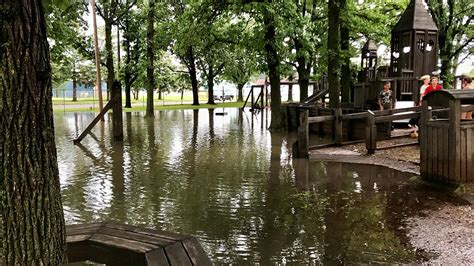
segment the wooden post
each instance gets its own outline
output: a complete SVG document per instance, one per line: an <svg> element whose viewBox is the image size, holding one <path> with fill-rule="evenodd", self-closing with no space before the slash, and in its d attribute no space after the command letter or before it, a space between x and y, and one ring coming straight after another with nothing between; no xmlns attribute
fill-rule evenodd
<svg viewBox="0 0 474 266"><path fill-rule="evenodd" d="M335 138L335 145L338 146L342 146L342 109L340 108L336 108L335 111L335 117L334 122L335 132L334 140Z"/></svg>
<svg viewBox="0 0 474 266"><path fill-rule="evenodd" d="M448 180L451 182L459 182L460 177L461 173L461 160L460 156L461 152L460 139L460 122L461 106L459 100L453 100L455 101L450 101L449 106L450 108L449 121L450 124L449 129L449 175Z"/></svg>
<svg viewBox="0 0 474 266"><path fill-rule="evenodd" d="M264 92L264 88L262 85L260 93L261 97L261 109L264 109L264 98L265 94Z"/></svg>
<svg viewBox="0 0 474 266"><path fill-rule="evenodd" d="M427 132L428 126L427 128L427 123L431 118L431 111L429 108L428 103L425 99L422 103L422 108L420 121L419 126L419 131L420 153L420 173L423 179L424 178L429 178L427 175L428 171L427 166L427 148L428 150L427 144L428 146Z"/></svg>
<svg viewBox="0 0 474 266"><path fill-rule="evenodd" d="M251 87L251 93L250 91L251 97L251 109L254 109L255 107L254 99L254 95L253 93L254 87Z"/></svg>
<svg viewBox="0 0 474 266"><path fill-rule="evenodd" d="M119 81L115 80L113 84L112 93L112 99L114 100L113 109L113 130L114 140L117 141L122 141L123 139L123 120L122 105L121 88L121 84Z"/></svg>
<svg viewBox="0 0 474 266"><path fill-rule="evenodd" d="M265 86L264 84L265 88L265 95L266 93L265 97L266 95L265 101L265 105L267 108L268 104L268 87L266 77L265 79Z"/></svg>
<svg viewBox="0 0 474 266"><path fill-rule="evenodd" d="M367 153L370 154L374 154L377 147L377 128L375 124L375 115L372 111L368 110L366 134L366 145Z"/></svg>
<svg viewBox="0 0 474 266"><path fill-rule="evenodd" d="M300 113L300 126L298 127L297 158L307 158L308 156L309 134L309 126L308 122L309 112L308 110L305 110Z"/></svg>

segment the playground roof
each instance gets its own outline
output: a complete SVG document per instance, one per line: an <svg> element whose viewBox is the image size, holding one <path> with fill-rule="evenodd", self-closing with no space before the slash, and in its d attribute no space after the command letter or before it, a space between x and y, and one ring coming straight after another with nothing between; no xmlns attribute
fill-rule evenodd
<svg viewBox="0 0 474 266"><path fill-rule="evenodd" d="M438 30L428 10L422 0L411 0L407 8L404 12L395 26L392 30L392 32L400 32L415 29L428 30L432 30L436 31Z"/></svg>

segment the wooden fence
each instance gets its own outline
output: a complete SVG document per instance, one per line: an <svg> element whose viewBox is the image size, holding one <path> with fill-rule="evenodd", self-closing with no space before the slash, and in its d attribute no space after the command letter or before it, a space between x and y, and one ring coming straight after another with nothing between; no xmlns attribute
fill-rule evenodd
<svg viewBox="0 0 474 266"><path fill-rule="evenodd" d="M298 129L298 138L296 146L296 156L299 158L307 158L309 150L330 146L340 146L361 141L353 141L343 142L343 121L358 119L366 119L366 147L369 154L373 154L377 148L377 128L376 124L390 122L397 120L416 118L420 118L421 107L414 107L377 111L370 111L348 114L342 114L342 109L340 108L334 109L334 115L318 116L310 117L308 108L301 107L302 111L300 111L300 121ZM331 120L334 124L334 135L332 143L309 146L309 124L327 122ZM394 147L398 147L401 145L396 145Z"/></svg>

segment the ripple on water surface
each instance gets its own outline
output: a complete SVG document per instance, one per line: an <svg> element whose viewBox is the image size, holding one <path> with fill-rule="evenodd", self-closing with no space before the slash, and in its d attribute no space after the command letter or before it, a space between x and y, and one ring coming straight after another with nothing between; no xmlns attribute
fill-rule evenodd
<svg viewBox="0 0 474 266"><path fill-rule="evenodd" d="M226 108L227 116L217 117L207 110L156 111L155 119L144 118L142 113L124 113L124 140L122 144L111 142L110 116L102 127L98 126L76 147L71 140L81 132L94 117L90 114L55 114L56 134L65 217L68 223L91 222L109 220L194 235L199 239L215 263L326 263L413 262L423 258L407 244L403 224L404 219L430 207L432 202L452 200L442 194L411 183L408 175L382 167L317 162L304 160L292 160L291 151L294 135L271 133L264 129L269 123L260 120L270 115L261 116Z"/></svg>

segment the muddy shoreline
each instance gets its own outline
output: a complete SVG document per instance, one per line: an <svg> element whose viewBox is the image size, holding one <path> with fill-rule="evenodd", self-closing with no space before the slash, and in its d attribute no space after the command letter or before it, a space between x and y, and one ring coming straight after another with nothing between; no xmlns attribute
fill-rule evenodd
<svg viewBox="0 0 474 266"><path fill-rule="evenodd" d="M430 259L426 263L458 265L469 265L474 264L474 184L461 185L457 190L446 189L446 193L450 193L464 203L459 205L446 202L436 203L434 207L424 211L417 216L406 219L404 231L409 240L409 244L414 248L427 254L431 254ZM309 159L314 160L362 164L379 165L415 175L420 175L419 160L419 146L407 146L398 148L376 151L375 155L367 155L364 143L339 147L333 147L310 151Z"/></svg>

